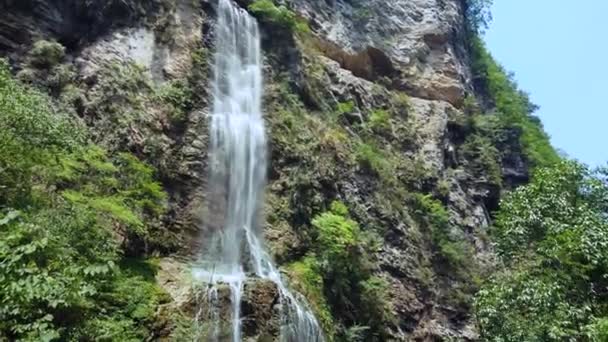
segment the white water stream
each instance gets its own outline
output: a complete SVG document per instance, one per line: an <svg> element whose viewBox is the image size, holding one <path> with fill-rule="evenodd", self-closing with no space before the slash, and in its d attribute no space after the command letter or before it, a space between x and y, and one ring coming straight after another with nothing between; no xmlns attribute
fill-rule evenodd
<svg viewBox="0 0 608 342"><path fill-rule="evenodd" d="M244 283L249 279L261 279L274 282L279 290L281 323L280 340L288 342L322 342L323 338L318 322L303 301L286 287L265 248L261 231L260 210L262 206L267 164L267 145L261 104L263 86L260 38L256 20L229 0L219 0L217 11L216 45L213 88L213 108L210 127L209 184L212 189L210 197L212 215L221 216L221 226L214 228L206 242L199 264L194 269L194 277L209 286L207 292L207 305L212 306L207 324L207 340L241 342L241 302ZM217 291L222 285L230 288L231 333L228 339L226 332L221 332L221 302Z"/></svg>

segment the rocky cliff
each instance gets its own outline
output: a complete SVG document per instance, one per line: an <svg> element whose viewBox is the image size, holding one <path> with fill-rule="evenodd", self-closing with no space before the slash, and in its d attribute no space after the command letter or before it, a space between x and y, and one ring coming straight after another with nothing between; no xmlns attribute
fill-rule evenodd
<svg viewBox="0 0 608 342"><path fill-rule="evenodd" d="M471 36L467 29L466 0L290 0L264 7L258 1L237 1L259 19L263 30L265 58L265 118L269 129L271 156L264 230L274 256L292 285L308 299L327 332L328 340L478 340L476 324L472 317L471 297L494 258L484 234L503 188L526 181L528 162L521 152L518 130L505 130L505 137L485 151L476 114L489 105L472 69ZM195 320L197 291L188 278L187 263L196 255L200 230L213 225L213 213L205 204L209 70L213 45L215 6L213 0L120 0L110 1L10 0L0 3L0 55L7 57L16 77L46 91L77 120L82 120L91 130L93 140L113 152L130 151L151 165L169 195L169 209L148 239L120 238L127 256L160 256L157 282L172 298L157 309L152 339L177 340L178 325L171 318L174 311ZM276 337L276 316L271 309L278 291L263 283L248 285L244 301L245 331L250 340ZM318 246L332 247L323 237L324 218L339 218L355 237L344 244L346 263L337 263Z"/></svg>

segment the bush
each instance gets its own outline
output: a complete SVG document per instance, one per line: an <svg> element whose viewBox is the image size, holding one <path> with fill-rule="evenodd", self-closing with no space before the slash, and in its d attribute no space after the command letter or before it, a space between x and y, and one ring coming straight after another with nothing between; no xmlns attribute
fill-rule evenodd
<svg viewBox="0 0 608 342"><path fill-rule="evenodd" d="M392 103L395 108L399 113L406 114L410 109L411 105L409 96L406 93L402 92L394 92L392 98Z"/></svg>
<svg viewBox="0 0 608 342"><path fill-rule="evenodd" d="M101 309L71 335L80 339L100 339L114 341L141 341L152 335L152 330L157 309L159 305L170 301L169 295L159 288L155 281L156 267L152 260L124 259L112 280L97 297L96 303Z"/></svg>
<svg viewBox="0 0 608 342"><path fill-rule="evenodd" d="M352 101L349 101L345 102L339 102L337 106L337 112L339 115L348 114L354 112L356 107L354 102Z"/></svg>
<svg viewBox="0 0 608 342"><path fill-rule="evenodd" d="M608 318L604 317L600 318L595 318L590 324L585 327L585 331L584 333L587 338L591 341L608 341Z"/></svg>
<svg viewBox="0 0 608 342"><path fill-rule="evenodd" d="M473 257L473 251L470 245L462 237L454 235L450 230L449 215L444 205L430 195L426 195L415 193L412 199L412 204L415 210L415 213L419 220L429 228L432 241L438 257L448 264L452 269L456 271L455 274L466 280L472 280L472 269L471 260Z"/></svg>
<svg viewBox="0 0 608 342"><path fill-rule="evenodd" d="M301 32L307 32L310 30L307 24L301 20L297 18L296 14L288 9L284 6L276 6L272 0L254 0L248 7L249 11L254 15L259 18L270 23L289 29L290 31Z"/></svg>
<svg viewBox="0 0 608 342"><path fill-rule="evenodd" d="M391 129L391 116L389 112L381 109L377 109L372 112L369 121L370 128L376 132L381 133L389 132Z"/></svg>
<svg viewBox="0 0 608 342"><path fill-rule="evenodd" d="M471 134L466 138L465 142L461 147L462 156L470 163L468 169L472 171L473 175L477 178L485 179L486 181L499 186L502 184L502 176L501 157L494 141L487 137L480 134Z"/></svg>
<svg viewBox="0 0 608 342"><path fill-rule="evenodd" d="M356 148L355 155L357 160L362 167L376 173L382 180L387 181L393 179L395 175L394 172L394 165L390 163L389 158L380 150L371 144L360 142Z"/></svg>
<svg viewBox="0 0 608 342"><path fill-rule="evenodd" d="M488 25L492 18L491 11L491 7L494 0L465 0L465 16L467 21L468 29L473 32L478 33L486 29Z"/></svg>
<svg viewBox="0 0 608 342"><path fill-rule="evenodd" d="M99 226L91 213L63 205L28 214L21 212L17 215L6 214L0 225L0 272L0 336L6 336L10 339L23 338L30 340L49 340L60 336L59 325L79 325L82 321L82 313L87 311L87 306L93 306L93 298L101 289L104 283L108 281L117 259L116 245L111 240L109 231Z"/></svg>
<svg viewBox="0 0 608 342"><path fill-rule="evenodd" d="M370 327L379 327L387 324L387 322L391 322L395 319L392 314L392 308L390 304L389 291L389 283L384 279L377 276L373 276L361 281L359 285L361 292L361 307L360 311L363 316L363 321L367 323Z"/></svg>
<svg viewBox="0 0 608 342"><path fill-rule="evenodd" d="M153 178L153 170L130 154L120 153L113 160L106 157L106 151L96 146L90 146L78 150L60 159L60 164L54 167L56 181L65 189L61 191L62 196L71 203L97 212L101 219L107 220L109 224L121 227L130 235L143 239L149 238L148 228L144 222L148 222L164 213L166 195L159 184Z"/></svg>
<svg viewBox="0 0 608 342"><path fill-rule="evenodd" d="M329 211L317 215L312 221L315 238L313 251L306 257L290 266L290 273L296 281L296 285L310 301L321 319L329 336L344 336L355 331L364 338L379 338L383 336L386 325L392 318L392 311L388 304L388 287L385 281L372 275L371 268L372 264L369 256L375 252L377 239L375 235L367 232L362 232L358 224L348 216L348 209L343 203L335 201L331 205ZM342 325L342 329L336 329L336 321Z"/></svg>
<svg viewBox="0 0 608 342"><path fill-rule="evenodd" d="M309 255L300 260L293 263L287 266L288 273L293 287L306 297L308 302L312 307L324 330L328 335L332 336L336 333L336 329L333 317L325 297L325 291L322 274L320 269L320 265L315 256Z"/></svg>
<svg viewBox="0 0 608 342"><path fill-rule="evenodd" d="M53 41L40 40L35 42L31 51L29 52L28 61L32 66L43 68L50 68L60 63L65 55L65 47L58 43Z"/></svg>
<svg viewBox="0 0 608 342"><path fill-rule="evenodd" d="M317 239L323 252L323 256L335 263L345 262L343 266L348 266L345 261L347 260L351 251L357 247L357 238L359 234L359 228L356 222L346 218L342 215L331 212L327 212L315 217L312 222L313 226L317 229L318 237Z"/></svg>
<svg viewBox="0 0 608 342"><path fill-rule="evenodd" d="M580 239L590 238L601 244L603 240L608 238L604 231L608 223L602 216L599 202L604 200L591 197L593 193L605 190L606 185L591 178L588 170L582 165L572 162L562 162L554 167L536 170L532 183L509 194L501 203L501 210L497 213L495 226L492 232L499 254L509 261L516 261L517 257L527 257L527 252L531 247L548 256L561 251L554 248L567 242L582 244L578 246L574 245L569 246L570 252L559 257L564 257L572 253L583 252L579 249L584 245L587 248L597 247L596 243L590 245ZM603 262L603 252L593 249L586 249L585 255L596 259L594 263ZM545 250L541 242L547 239L552 243L560 243ZM576 237L567 235L569 231L575 232Z"/></svg>
<svg viewBox="0 0 608 342"><path fill-rule="evenodd" d="M173 81L166 84L157 90L157 99L163 103L172 105L172 109L169 116L172 121L176 123L183 122L186 118L186 114L193 109L194 103L193 102L194 95L192 89L185 83L181 81Z"/></svg>
<svg viewBox="0 0 608 342"><path fill-rule="evenodd" d="M479 292L476 299L476 313L484 340L493 341L549 341L580 340L582 336L577 328L588 314L583 308L574 306L569 303L567 289L556 279L538 272L507 273L494 278L492 283L483 287Z"/></svg>
<svg viewBox="0 0 608 342"><path fill-rule="evenodd" d="M78 120L72 119L56 111L49 98L18 83L10 75L6 61L0 60L0 205L10 206L22 204L32 200L31 186L36 176L41 176L44 170L37 166L53 162L57 153L71 150L82 144L85 138L84 128L78 124Z"/></svg>

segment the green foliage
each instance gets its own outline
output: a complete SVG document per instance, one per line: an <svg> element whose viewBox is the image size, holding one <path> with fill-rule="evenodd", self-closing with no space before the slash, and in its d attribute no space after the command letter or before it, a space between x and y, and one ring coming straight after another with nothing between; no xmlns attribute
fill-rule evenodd
<svg viewBox="0 0 608 342"><path fill-rule="evenodd" d="M457 283L452 283L452 288L445 299L450 305L461 307L465 310L469 309L473 296L478 286L478 270L473 262L474 252L470 243L456 230L451 227L449 220L449 215L444 205L430 195L415 193L410 200L418 221L429 230L434 252L433 259L433 265L436 273L457 281Z"/></svg>
<svg viewBox="0 0 608 342"><path fill-rule="evenodd" d="M599 202L605 189L605 184L597 184L598 179L590 178L589 172L584 166L571 162L563 162L552 168L545 168L536 172L532 183L513 192L501 204L501 209L497 215L493 233L499 254L507 259L512 260L522 257L533 247L536 252L546 257L562 259L567 256L574 262L581 257L594 264L600 264L606 261L601 245L608 242L608 236L605 232L608 227ZM555 249L562 246L565 250ZM600 198L592 197L598 194Z"/></svg>
<svg viewBox="0 0 608 342"><path fill-rule="evenodd" d="M143 239L164 211L165 193L154 179L152 169L130 154L121 154L111 157L100 147L87 143L86 131L75 118L59 113L49 98L16 82L10 75L6 64L3 60L0 65L0 336L13 340L39 341L58 340L90 340L105 336L107 330L116 331L114 340L143 340L143 333L131 338L130 334L148 324L142 317L150 318L158 296L152 294L151 284L145 285L136 276L117 267L121 253L116 238L118 234L135 235ZM121 307L130 313L120 313L117 307L106 305L108 297L124 296L128 290L130 303L138 308ZM146 291L140 297L137 291Z"/></svg>
<svg viewBox="0 0 608 342"><path fill-rule="evenodd" d="M389 291L389 283L383 278L376 276L371 276L364 280L360 281L359 286L361 293L360 306L362 307L358 310L363 313L367 320L366 324L373 328L372 332L384 326L389 322L394 322L395 318L392 316L390 304Z"/></svg>
<svg viewBox="0 0 608 342"><path fill-rule="evenodd" d="M65 55L65 47L58 43L54 41L39 40L35 42L31 50L28 55L28 61L31 65L42 68L50 68L60 63Z"/></svg>
<svg viewBox="0 0 608 342"><path fill-rule="evenodd" d="M369 21L370 18L372 18L373 14L368 8L360 7L355 10L353 16L355 21L364 24Z"/></svg>
<svg viewBox="0 0 608 342"><path fill-rule="evenodd" d="M466 272L467 266L472 256L472 252L469 246L460 238L450 233L449 215L444 205L430 195L425 195L417 193L413 195L413 203L417 216L430 228L432 241L436 248L439 256L445 261L451 264L451 266L460 271Z"/></svg>
<svg viewBox="0 0 608 342"><path fill-rule="evenodd" d="M351 342L362 342L366 341L366 336L367 332L370 328L366 326L354 325L355 326L348 327L343 333L341 337L341 340Z"/></svg>
<svg viewBox="0 0 608 342"><path fill-rule="evenodd" d="M291 285L307 298L308 303L312 306L316 316L324 330L331 338L336 332L335 322L325 297L325 291L322 274L317 260L314 256L310 255L300 260L293 263L287 266L288 273L291 280Z"/></svg>
<svg viewBox="0 0 608 342"><path fill-rule="evenodd" d="M310 255L290 266L292 278L297 279L300 288L313 305L329 335L344 336L355 326L366 327L357 331L367 338L383 336L383 329L392 318L388 300L388 285L383 279L372 275L370 257L377 248L377 238L374 234L363 232L355 221L349 218L347 206L340 202L333 202L330 210L315 217L312 222L316 234L315 247ZM336 330L335 321L339 321L343 328Z"/></svg>
<svg viewBox="0 0 608 342"><path fill-rule="evenodd" d="M551 168L541 168L536 171L532 183L517 189L503 200L492 233L497 251L505 263L504 269L483 287L476 300L476 310L482 333L488 340L501 341L539 340L544 341L579 340L602 340L599 336L605 336L605 322L594 317L606 317L608 304L604 293L595 289L605 288L608 268L608 218L605 204L608 199L608 184L602 173L594 173L576 162L564 161Z"/></svg>
<svg viewBox="0 0 608 342"><path fill-rule="evenodd" d="M198 66L193 69L188 82L175 80L157 86L153 83L148 72L142 67L130 62L122 63L114 61L102 64L98 72L97 82L86 92L86 100L83 104L86 120L91 120L95 127L93 139L97 143L105 146L112 151L121 150L137 151L144 160L157 168L163 177L177 172L177 164L169 162L172 160L170 141L183 133L188 114L200 98L197 94L204 91L200 89L200 80L204 72Z"/></svg>
<svg viewBox="0 0 608 342"><path fill-rule="evenodd" d="M394 166L390 161L389 157L381 150L371 144L363 142L360 142L356 147L355 155L357 160L362 167L375 173L383 180L388 181L394 178Z"/></svg>
<svg viewBox="0 0 608 342"><path fill-rule="evenodd" d="M356 238L359 234L359 228L357 223L338 214L327 212L316 217L312 222L313 226L317 229L318 237L318 241L323 251L325 257L333 263L346 263L350 255L350 251L356 247L357 242Z"/></svg>
<svg viewBox="0 0 608 342"><path fill-rule="evenodd" d="M604 317L598 318L593 319L591 323L584 328L585 332L585 336L591 341L608 341L608 318Z"/></svg>
<svg viewBox="0 0 608 342"><path fill-rule="evenodd" d="M270 23L289 29L291 31L305 33L311 31L307 24L307 23L298 18L295 13L284 6L276 6L272 0L254 0L248 7L249 11L254 15L259 18Z"/></svg>
<svg viewBox="0 0 608 342"><path fill-rule="evenodd" d="M404 92L395 92L394 94L393 92L392 103L393 105L397 110L399 113L406 112L411 108L410 100L409 96Z"/></svg>
<svg viewBox="0 0 608 342"><path fill-rule="evenodd" d="M330 209L331 213L344 217L348 216L348 210L347 206L343 203L339 201L333 201L330 206Z"/></svg>
<svg viewBox="0 0 608 342"><path fill-rule="evenodd" d="M578 340L582 337L577 328L584 320L588 313L585 306L578 307L571 304L567 289L557 280L548 275L531 272L515 272L496 277L491 284L483 287L478 294L476 302L478 320L482 333L486 340L495 341L547 341Z"/></svg>
<svg viewBox="0 0 608 342"><path fill-rule="evenodd" d="M108 116L113 120L119 122L128 122L134 120L144 108L144 103L141 94L152 90L152 85L148 77L146 76L144 68L132 63L125 63L112 62L104 65L100 70L99 81L92 90L89 96L91 101L89 105L95 112L103 113Z"/></svg>
<svg viewBox="0 0 608 342"><path fill-rule="evenodd" d="M143 223L146 219L151 220L164 212L166 196L160 185L153 178L153 170L130 154L120 153L112 160L108 159L105 151L96 146L91 146L61 158L58 168L57 177L60 184L67 188L61 192L64 198L74 205L82 206L98 213L101 219L107 219L108 223L121 224L129 232L142 238L148 238L147 226Z"/></svg>
<svg viewBox="0 0 608 342"><path fill-rule="evenodd" d="M73 65L63 64L59 64L49 69L38 69L40 68L25 65L23 69L17 74L17 78L23 82L37 87L49 93L54 96L58 96L68 88L76 79L76 72Z"/></svg>
<svg viewBox="0 0 608 342"><path fill-rule="evenodd" d="M33 180L44 171L37 166L54 161L57 152L73 149L84 141L84 131L77 121L55 111L48 98L41 94L27 88L12 79L5 61L0 60L0 205L7 206L15 205L31 200L31 188Z"/></svg>
<svg viewBox="0 0 608 342"><path fill-rule="evenodd" d="M351 113L355 110L355 103L352 101L348 101L346 102L339 102L337 106L337 113L340 115Z"/></svg>
<svg viewBox="0 0 608 342"><path fill-rule="evenodd" d="M177 80L179 81L172 81L167 83L157 90L157 97L161 102L172 105L172 109L170 113L170 119L175 122L181 122L185 120L187 113L194 107L193 99L194 95L192 90L187 83Z"/></svg>
<svg viewBox="0 0 608 342"><path fill-rule="evenodd" d="M58 320L65 320L61 324L71 325L78 323L87 307L93 306L92 299L108 279L117 259L117 250L115 244L111 242L109 232L98 226L93 214L63 205L38 211L30 214L22 213L0 226L0 272L0 335L29 340L37 340L46 337L59 337Z"/></svg>
<svg viewBox="0 0 608 342"><path fill-rule="evenodd" d="M492 19L491 11L491 7L493 3L493 0L465 0L465 14L467 21L468 29L475 33L480 32L487 28L489 23Z"/></svg>
<svg viewBox="0 0 608 342"><path fill-rule="evenodd" d="M414 201L416 213L424 217L427 222L432 226L442 230L447 230L449 223L449 216L443 204L439 201L435 199L430 195L414 194Z"/></svg>
<svg viewBox="0 0 608 342"><path fill-rule="evenodd" d="M159 305L170 301L168 295L157 286L154 278L156 267L151 260L126 259L120 263L120 267L113 280L96 298L96 302L99 311L73 334L81 338L95 338L110 341L140 341L147 338L151 335L151 331L156 311Z"/></svg>
<svg viewBox="0 0 608 342"><path fill-rule="evenodd" d="M390 132L391 128L391 116L389 111L381 109L376 110L372 111L369 121L369 125L372 130L379 133L383 133Z"/></svg>
<svg viewBox="0 0 608 342"><path fill-rule="evenodd" d="M484 178L488 181L493 184L501 185L502 181L502 174L500 153L496 147L495 142L485 135L477 134L471 134L466 138L465 142L461 147L462 154L469 162L469 168L477 178Z"/></svg>
<svg viewBox="0 0 608 342"><path fill-rule="evenodd" d="M561 160L550 143L549 138L545 132L539 120L531 114L536 108L529 100L528 96L517 88L516 84L512 79L494 59L486 49L480 37L474 36L471 40L470 48L473 61L472 69L477 82L489 97L495 106L498 118L504 128L514 128L521 133L520 142L527 159L536 167L548 166Z"/></svg>

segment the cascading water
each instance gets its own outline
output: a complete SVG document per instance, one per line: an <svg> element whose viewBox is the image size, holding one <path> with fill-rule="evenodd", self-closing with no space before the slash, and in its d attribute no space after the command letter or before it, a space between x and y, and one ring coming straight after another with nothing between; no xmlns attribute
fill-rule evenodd
<svg viewBox="0 0 608 342"><path fill-rule="evenodd" d="M257 22L247 12L233 4L230 0L219 0L213 89L213 108L210 130L209 170L210 212L220 217L221 223L212 228L200 261L194 270L195 278L209 285L206 295L208 304L211 308L207 324L207 339L213 341L229 339L235 342L241 342L241 298L244 284L247 279L262 279L276 283L280 296L281 326L280 337L282 341L295 342L308 342L323 341L321 330L313 314L284 284L279 273L265 249L260 230L259 213L263 199L266 166L266 139L261 108L262 91L263 87L260 40ZM221 307L218 292L221 286L228 287L230 291L230 336L220 331Z"/></svg>

